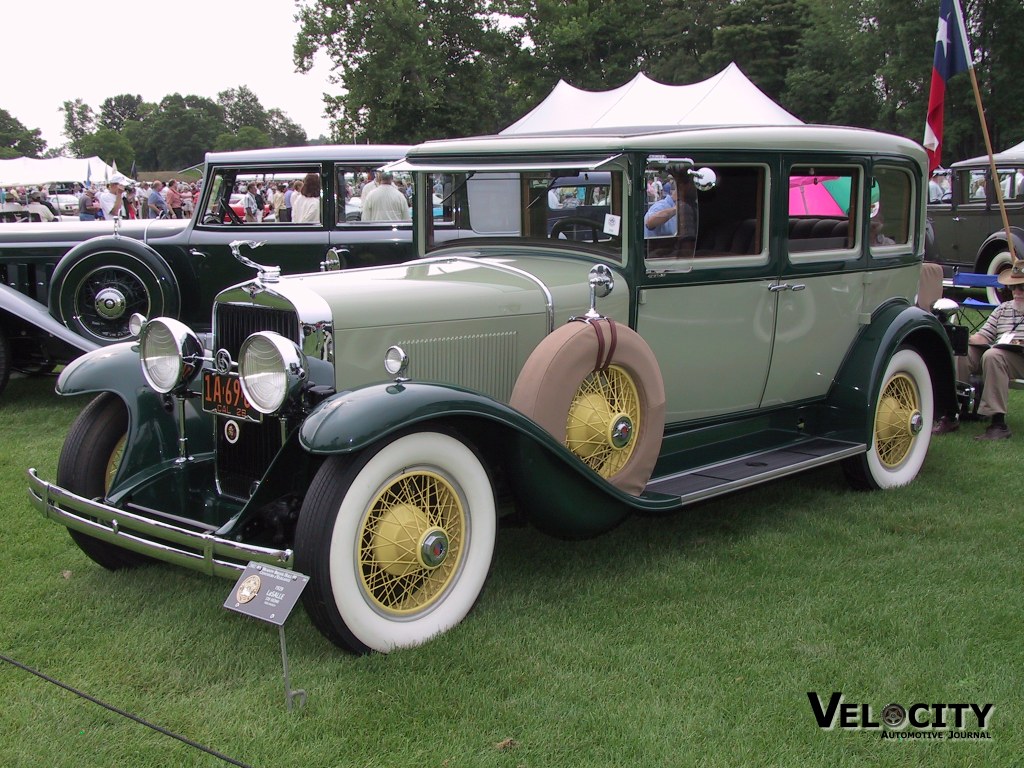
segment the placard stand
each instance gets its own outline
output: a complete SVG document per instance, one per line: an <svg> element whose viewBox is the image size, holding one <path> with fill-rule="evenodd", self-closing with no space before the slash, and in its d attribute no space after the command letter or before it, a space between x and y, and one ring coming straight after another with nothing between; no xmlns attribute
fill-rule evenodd
<svg viewBox="0 0 1024 768"><path fill-rule="evenodd" d="M293 702L297 701L300 708L305 705L307 698L307 692L303 689L292 689L291 684L289 666L285 636L284 625L282 624L278 626L283 667L283 673L286 699L286 703L288 711L293 711Z"/></svg>
<svg viewBox="0 0 1024 768"><path fill-rule="evenodd" d="M250 562L236 582L223 607L278 626L287 711L304 706L307 700L306 690L292 688L284 625L309 579L306 575L269 565L254 562Z"/></svg>

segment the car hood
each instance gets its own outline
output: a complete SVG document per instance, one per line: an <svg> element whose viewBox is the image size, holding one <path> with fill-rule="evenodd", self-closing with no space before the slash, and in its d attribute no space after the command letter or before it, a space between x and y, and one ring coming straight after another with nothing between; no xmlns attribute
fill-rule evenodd
<svg viewBox="0 0 1024 768"><path fill-rule="evenodd" d="M22 223L4 227L0 232L0 240L6 245L21 243L30 243L63 244L69 248L81 242L96 237L113 235L114 229L114 221L85 221L65 219L57 222L34 223L30 224ZM128 220L122 221L118 230L120 235L147 242L178 236L189 225L189 220Z"/></svg>
<svg viewBox="0 0 1024 768"><path fill-rule="evenodd" d="M346 328L416 324L531 314L549 316L554 327L585 311L589 308L588 274L593 261L554 256L518 255L507 251L500 254L477 251L453 252L445 256L409 262L399 265L283 277L271 290L286 297L314 294L328 305L336 329ZM599 310L624 322L628 320L628 291L622 280L619 291L601 301Z"/></svg>

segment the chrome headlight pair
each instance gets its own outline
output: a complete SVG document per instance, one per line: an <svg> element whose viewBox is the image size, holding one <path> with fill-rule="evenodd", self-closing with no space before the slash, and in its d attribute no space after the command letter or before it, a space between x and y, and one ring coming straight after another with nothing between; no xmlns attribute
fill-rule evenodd
<svg viewBox="0 0 1024 768"><path fill-rule="evenodd" d="M279 410L304 382L309 374L306 356L295 343L275 333L260 332L250 336L242 343L239 354L238 371L242 392L251 406L261 413L271 414ZM181 392L195 377L204 361L211 362L204 355L203 346L194 332L181 322L170 318L159 318L140 324L140 355L144 376L153 389L163 394Z"/></svg>

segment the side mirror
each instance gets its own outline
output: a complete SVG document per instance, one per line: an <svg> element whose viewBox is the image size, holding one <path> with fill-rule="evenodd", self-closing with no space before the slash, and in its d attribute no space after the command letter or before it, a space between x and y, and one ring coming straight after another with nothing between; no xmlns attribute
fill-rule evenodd
<svg viewBox="0 0 1024 768"><path fill-rule="evenodd" d="M717 174L710 168L704 167L699 169L694 169L689 172L693 180L695 188L701 192L705 192L714 188L717 184Z"/></svg>

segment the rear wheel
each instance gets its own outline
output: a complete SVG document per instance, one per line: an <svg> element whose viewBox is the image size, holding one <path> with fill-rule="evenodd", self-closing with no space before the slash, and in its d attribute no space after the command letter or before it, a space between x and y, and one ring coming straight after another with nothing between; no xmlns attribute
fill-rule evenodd
<svg viewBox="0 0 1024 768"><path fill-rule="evenodd" d="M93 400L81 413L73 424L63 447L58 464L57 485L88 499L104 499L111 486L121 462L127 437L128 413L122 401L113 394L103 394ZM69 529L70 536L88 557L105 568L112 570L134 567L149 561L145 556L95 538L84 533Z"/></svg>
<svg viewBox="0 0 1024 768"><path fill-rule="evenodd" d="M322 465L309 489L300 514L295 543L298 569L312 577L302 597L313 622L331 641L357 653L384 652L420 644L458 624L474 605L483 587L492 559L496 528L495 499L489 476L476 452L455 435L438 432L413 432L393 439L354 458L332 457Z"/></svg>
<svg viewBox="0 0 1024 768"><path fill-rule="evenodd" d="M901 348L891 358L884 373L877 403L873 414L871 443L866 453L843 461L843 469L850 484L857 489L881 489L906 485L916 477L925 459L930 442L934 410L934 404L930 373L925 362L918 352L909 348Z"/></svg>

